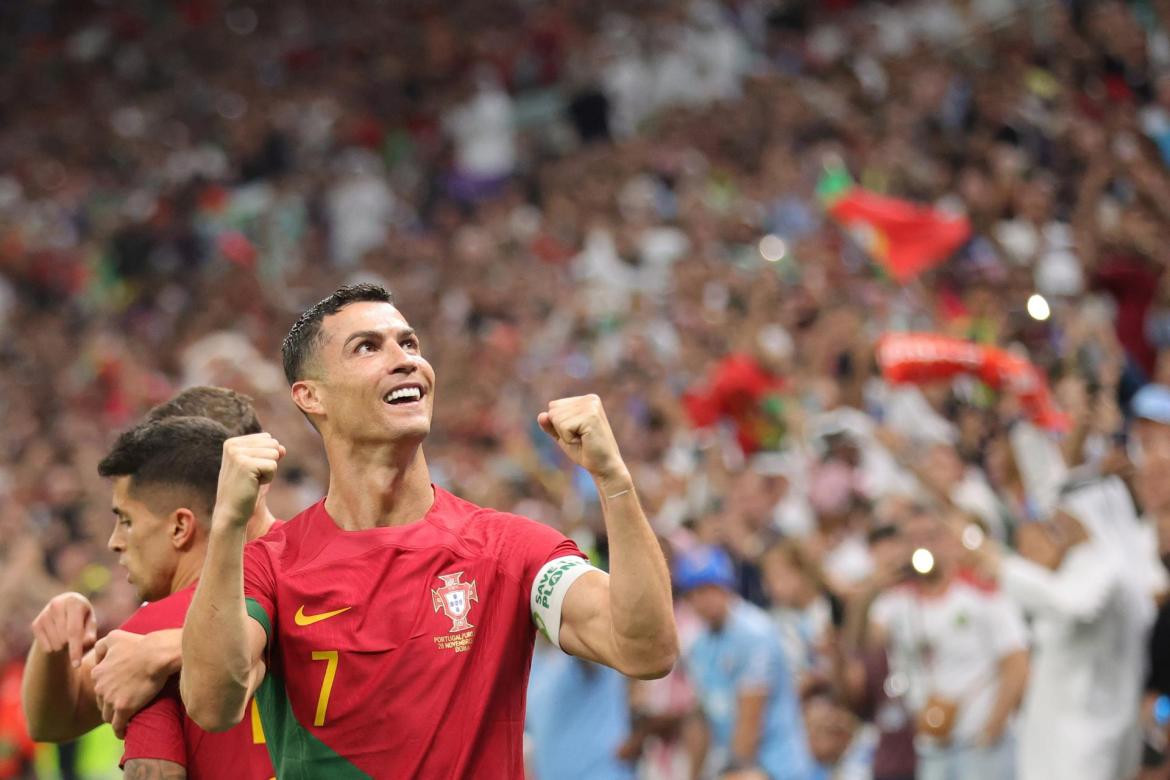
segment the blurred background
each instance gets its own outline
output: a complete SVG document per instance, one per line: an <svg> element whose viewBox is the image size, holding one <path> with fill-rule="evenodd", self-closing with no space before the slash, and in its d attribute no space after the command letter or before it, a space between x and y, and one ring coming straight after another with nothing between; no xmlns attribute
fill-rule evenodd
<svg viewBox="0 0 1170 780"><path fill-rule="evenodd" d="M530 691L529 765L536 779L755 777L769 750L790 756L791 778L1163 778L1170 691L1170 618L1158 619L1170 550L1170 185L1170 1L1068 0L552 0L240 2L233 0L25 0L0 7L0 777L117 777L118 744L107 730L60 749L28 744L19 719L19 681L32 618L53 594L73 589L91 596L106 631L137 607L107 543L110 491L95 469L117 432L178 390L194 384L224 385L251 395L266 428L288 446L269 506L289 518L323 494L327 474L317 438L291 403L278 361L278 344L299 312L344 282L377 281L392 290L437 371L436 422L425 449L435 481L474 502L523 514L562 529L604 566L606 538L592 481L568 468L534 421L549 399L593 391L602 396L645 507L670 556L690 577L677 600L685 659L668 679L642 685L538 647ZM789 716L760 718L757 761L735 759L751 693ZM728 609L768 617L764 639L717 648ZM1057 745L1105 757L1059 769ZM734 658L744 674L719 677L710 658Z"/></svg>

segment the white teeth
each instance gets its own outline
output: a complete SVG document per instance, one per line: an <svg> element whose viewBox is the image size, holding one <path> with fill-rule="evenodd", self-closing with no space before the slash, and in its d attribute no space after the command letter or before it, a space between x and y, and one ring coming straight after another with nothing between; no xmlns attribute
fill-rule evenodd
<svg viewBox="0 0 1170 780"><path fill-rule="evenodd" d="M421 397L421 390L417 387L405 387L393 391L385 397L385 402L392 402L399 399L406 399L419 400Z"/></svg>

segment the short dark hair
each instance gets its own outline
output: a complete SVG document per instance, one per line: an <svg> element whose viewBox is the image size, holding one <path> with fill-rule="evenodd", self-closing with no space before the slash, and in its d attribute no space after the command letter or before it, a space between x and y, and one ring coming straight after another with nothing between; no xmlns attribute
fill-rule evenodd
<svg viewBox="0 0 1170 780"><path fill-rule="evenodd" d="M222 424L205 417L187 416L145 421L121 434L109 452L98 465L98 473L104 477L130 477L131 491L160 511L169 511L185 505L195 511L201 522L207 523L215 503L224 442L231 436ZM165 502L160 498L161 489L166 490L168 498Z"/></svg>
<svg viewBox="0 0 1170 780"><path fill-rule="evenodd" d="M243 436L262 432L262 428L250 397L227 388L208 386L195 386L182 391L171 399L152 408L147 414L145 420L152 421L184 416L205 417L223 425L232 436Z"/></svg>
<svg viewBox="0 0 1170 780"><path fill-rule="evenodd" d="M293 325L282 344L283 367L287 380L291 384L302 378L319 339L321 324L324 317L336 313L346 306L358 302L382 302L394 305L393 295L384 288L376 284L362 283L343 286L305 311Z"/></svg>

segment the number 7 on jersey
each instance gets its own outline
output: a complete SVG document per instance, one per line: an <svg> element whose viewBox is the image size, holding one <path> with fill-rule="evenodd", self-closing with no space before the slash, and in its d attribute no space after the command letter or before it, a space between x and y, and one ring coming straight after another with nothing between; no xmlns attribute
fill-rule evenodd
<svg viewBox="0 0 1170 780"><path fill-rule="evenodd" d="M314 661L326 661L326 667L318 700L314 721L314 725L319 727L324 725L327 708L336 673L338 662L338 650L323 650L321 651L313 651L311 656Z"/></svg>

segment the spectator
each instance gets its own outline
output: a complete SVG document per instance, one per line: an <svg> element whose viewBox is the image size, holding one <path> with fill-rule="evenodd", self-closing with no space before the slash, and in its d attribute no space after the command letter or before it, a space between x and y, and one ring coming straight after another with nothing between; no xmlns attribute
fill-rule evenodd
<svg viewBox="0 0 1170 780"><path fill-rule="evenodd" d="M453 195L458 199L472 201L490 194L506 178L513 173L516 165L513 107L511 98L502 88L494 73L487 66L481 65L475 71L472 91L465 101L453 107L444 118L444 127L455 144L455 163L450 187Z"/></svg>
<svg viewBox="0 0 1170 780"><path fill-rule="evenodd" d="M861 780L872 777L872 753L871 734L860 728L856 716L824 689L811 691L805 698L802 709L803 716L808 729L810 751L818 766L816 777L820 780Z"/></svg>
<svg viewBox="0 0 1170 780"><path fill-rule="evenodd" d="M780 632L786 664L797 690L804 691L813 680L813 675L823 675L825 670L818 667L821 650L831 628L832 608L817 567L810 554L799 544L791 540L782 540L765 551L761 559L765 587L772 604L771 614Z"/></svg>
<svg viewBox="0 0 1170 780"><path fill-rule="evenodd" d="M631 732L628 681L613 670L542 647L535 657L529 685L526 718L526 733L531 736L532 748L529 762L534 780L572 779L633 780L633 766L618 755Z"/></svg>
<svg viewBox="0 0 1170 780"><path fill-rule="evenodd" d="M900 499L892 499L885 504L880 519L868 532L868 542L874 561L874 572L861 584L847 604L843 633L833 660L833 682L855 713L871 724L877 733L871 768L875 780L914 780L916 763L914 723L905 698L908 681L905 674L891 669L887 647L865 640L869 611L875 598L907 577L906 562L910 552L901 533L901 524L906 514L914 510L912 505Z"/></svg>
<svg viewBox="0 0 1170 780"><path fill-rule="evenodd" d="M1170 496L1167 492L1166 469L1170 462L1170 389L1160 385L1147 385L1136 394L1132 402L1133 411L1136 418L1133 428L1137 492L1156 535L1156 549L1164 567L1170 568ZM1147 748L1144 754L1145 780L1159 780L1170 775L1167 756L1166 744L1170 711L1164 698L1170 696L1170 606L1163 598L1150 635L1147 653L1147 668L1140 722L1147 736Z"/></svg>
<svg viewBox="0 0 1170 780"><path fill-rule="evenodd" d="M762 610L734 596L732 562L722 550L702 546L675 559L675 582L706 626L686 652L685 666L697 690L711 733L711 747L706 764L715 772L745 772L751 769L781 780L814 777L795 689L785 664L777 633Z"/></svg>
<svg viewBox="0 0 1170 780"><path fill-rule="evenodd" d="M870 611L870 642L888 648L892 669L903 682L906 706L918 721L918 778L1014 778L1015 746L1011 719L1025 689L1028 661L1025 626L1016 606L1002 595L971 581L959 568L959 554L940 518L921 506L911 513L900 530L913 556L902 564L914 566L907 582L879 596Z"/></svg>
<svg viewBox="0 0 1170 780"><path fill-rule="evenodd" d="M1137 727L1141 682L1131 671L1141 667L1147 633L1153 617L1150 595L1132 547L1125 546L1124 534L1132 534L1138 518L1122 480L1115 478L1079 486L1067 493L1052 522L1021 528L1020 554L999 559L988 542L980 551L984 571L998 577L1006 594L1034 617L1035 647L1019 732L1018 778L1025 780L1053 775L1088 780L1133 776L1138 764L1140 737Z"/></svg>

